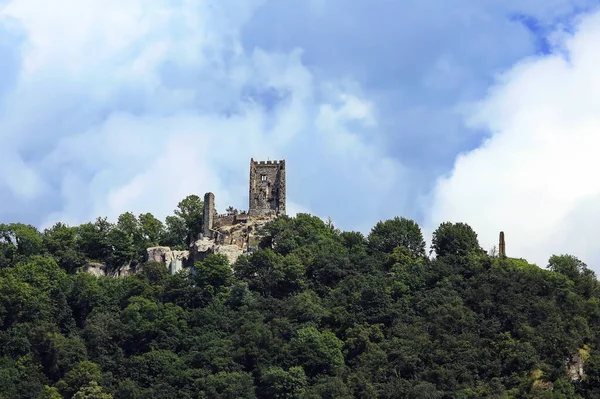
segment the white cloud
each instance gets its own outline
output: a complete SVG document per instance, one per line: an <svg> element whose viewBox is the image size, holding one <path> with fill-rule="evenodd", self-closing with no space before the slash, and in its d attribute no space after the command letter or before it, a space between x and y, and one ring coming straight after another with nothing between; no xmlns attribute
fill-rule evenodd
<svg viewBox="0 0 600 399"><path fill-rule="evenodd" d="M377 125L370 101L361 94L357 82L319 81L304 63L301 50L265 51L259 47L244 49L240 41L240 29L263 2L191 1L176 2L165 1L139 2L60 0L48 8L36 0L12 0L0 9L0 22L17 23L26 34L22 66L15 89L7 95L6 108L0 110L0 137L3 141L2 167L12 172L0 176L0 189L9 191L15 207L52 197L55 205L40 215L43 228L59 220L73 224L104 216L114 220L122 211L151 212L161 218L167 215L185 195L214 191L219 209L231 205L244 210L247 206L247 172L250 159L290 158L289 207L291 212L311 212L312 206L297 195L307 192L311 184L301 163L309 160L298 149L309 145L313 155L322 155L310 161L319 169L327 169L330 181L347 174L347 168L331 167L351 159L367 159L353 182L375 193L389 191L382 183L388 182L399 162L380 157L381 148L367 143L356 131ZM281 98L271 105L264 104L263 94L271 91ZM352 190L338 190L339 195ZM349 204L361 201L354 197Z"/></svg>
<svg viewBox="0 0 600 399"><path fill-rule="evenodd" d="M379 220L399 215L418 218L414 209L439 173L449 166L458 150L475 146L481 133L465 130L455 104L478 97L495 71L534 51L535 35L509 16L526 12L552 22L572 13L574 5L585 6L592 0L512 1L508 3L430 0L423 3L354 1L194 0L171 1L57 0L50 7L40 0L0 0L0 33L13 30L24 41L11 43L12 35L0 35L0 197L2 222L17 220L45 225L60 219L73 224L105 215L113 219L122 211L151 212L160 218L171 212L181 198L191 193L215 192L219 210L231 205L241 210L247 207L248 159L287 158L288 209L332 217L340 228L367 231ZM6 64L4 54L18 58Z"/></svg>
<svg viewBox="0 0 600 399"><path fill-rule="evenodd" d="M499 230L505 230L508 256L525 258L544 267L551 254L573 253L600 272L600 248L593 238L600 234L600 189L597 176L600 166L600 76L597 71L600 60L600 11L584 18L571 35L558 35L557 47L552 54L526 59L501 76L469 118L470 126L487 129L492 135L481 147L459 156L451 173L439 180L433 194L433 202L428 223L429 232L442 221L464 221L471 225L479 235L481 244L487 249L497 244Z"/></svg>

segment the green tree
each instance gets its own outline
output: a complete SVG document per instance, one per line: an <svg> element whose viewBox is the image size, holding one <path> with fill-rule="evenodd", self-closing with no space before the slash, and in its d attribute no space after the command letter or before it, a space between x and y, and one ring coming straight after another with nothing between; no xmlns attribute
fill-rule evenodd
<svg viewBox="0 0 600 399"><path fill-rule="evenodd" d="M587 267L587 265L576 257L571 255L563 254L565 255L554 255L550 257L548 264L548 269L555 272L563 275L575 282L575 291L586 299L588 299L594 296L598 296L599 284L595 272Z"/></svg>
<svg viewBox="0 0 600 399"><path fill-rule="evenodd" d="M120 230L128 236L131 237L134 242L140 242L142 235L140 223L133 213L128 212L121 214L118 218L117 223L115 227Z"/></svg>
<svg viewBox="0 0 600 399"><path fill-rule="evenodd" d="M36 255L42 253L43 243L42 237L36 228L30 225L26 225L21 223L14 223L8 226L11 231L12 231L17 248L17 254L18 254L24 257Z"/></svg>
<svg viewBox="0 0 600 399"><path fill-rule="evenodd" d="M111 230L108 234L108 240L111 250L110 255L105 259L114 267L119 267L125 264L131 263L136 257L136 252L135 238L123 230L117 227L117 228Z"/></svg>
<svg viewBox="0 0 600 399"><path fill-rule="evenodd" d="M412 220L401 217L396 217L392 219L378 222L371 231L368 237L369 246L376 251L387 253L391 253L393 249L399 246L403 246L409 249L414 257L425 257L425 242L420 227Z"/></svg>
<svg viewBox="0 0 600 399"><path fill-rule="evenodd" d="M239 258L234 267L239 277L248 281L250 288L264 295L280 297L298 291L304 284L306 269L298 257L292 254L285 256L279 254L270 249L264 249L254 252L250 256Z"/></svg>
<svg viewBox="0 0 600 399"><path fill-rule="evenodd" d="M41 254L43 250L43 242L42 237L35 227L19 223L14 223L7 225L0 224L0 266L7 266L25 258L34 255Z"/></svg>
<svg viewBox="0 0 600 399"><path fill-rule="evenodd" d="M188 242L188 229L184 219L180 217L176 216L167 216L165 221L166 227L164 235L160 243L162 245L168 246L174 249L186 249Z"/></svg>
<svg viewBox="0 0 600 399"><path fill-rule="evenodd" d="M8 357L0 357L0 398L3 399L43 397L43 394L48 381L41 372L40 368L31 353L14 360Z"/></svg>
<svg viewBox="0 0 600 399"><path fill-rule="evenodd" d="M19 321L31 320L35 320L36 313L45 308L42 304L35 301L36 293L33 287L10 274L0 278L0 328L6 330L15 323Z"/></svg>
<svg viewBox="0 0 600 399"><path fill-rule="evenodd" d="M47 386L46 384L43 391L40 395L41 399L64 399L57 388L55 387Z"/></svg>
<svg viewBox="0 0 600 399"><path fill-rule="evenodd" d="M352 392L341 377L337 376L319 376L313 384L313 385L308 388L306 393L303 397L303 399L352 399L356 396L352 396Z"/></svg>
<svg viewBox="0 0 600 399"><path fill-rule="evenodd" d="M583 397L577 394L576 391L575 386L562 377L553 383L551 399L583 399Z"/></svg>
<svg viewBox="0 0 600 399"><path fill-rule="evenodd" d="M243 372L221 372L208 376L206 379L206 390L205 390L207 397L222 399L252 399L256 397L252 377L250 374Z"/></svg>
<svg viewBox="0 0 600 399"><path fill-rule="evenodd" d="M94 363L86 360L76 363L71 370L66 373L64 379L58 382L57 386L66 398L72 398L77 392L81 392L81 389L88 387L92 383L98 383L102 378L100 367Z"/></svg>
<svg viewBox="0 0 600 399"><path fill-rule="evenodd" d="M187 229L187 235L195 237L202 232L203 224L203 202L199 196L195 195L189 195L177 204L177 208L174 212L176 216L183 220ZM187 244L189 244L188 240Z"/></svg>
<svg viewBox="0 0 600 399"><path fill-rule="evenodd" d="M307 378L302 367L295 366L286 371L277 366L272 366L266 370L261 377L261 396L277 399L292 399L301 398L305 392L305 389L308 383Z"/></svg>
<svg viewBox="0 0 600 399"><path fill-rule="evenodd" d="M139 215L138 219L141 230L146 247L158 246L165 233L165 228L164 224L150 213L145 213Z"/></svg>
<svg viewBox="0 0 600 399"><path fill-rule="evenodd" d="M202 262L196 262L194 270L194 279L197 284L202 287L206 287L210 286L213 292L218 292L223 287L231 285L233 281L233 274L227 257L221 254L210 254Z"/></svg>
<svg viewBox="0 0 600 399"><path fill-rule="evenodd" d="M17 249L16 244L10 231L7 225L3 224L0 224L0 267L9 267L14 263L14 259L16 255Z"/></svg>
<svg viewBox="0 0 600 399"><path fill-rule="evenodd" d="M433 234L432 243L432 248L438 257L442 257L447 255L464 256L470 253L475 253L480 250L477 235L470 226L464 223L455 223L445 222L440 225Z"/></svg>
<svg viewBox="0 0 600 399"><path fill-rule="evenodd" d="M88 260L99 261L105 261L109 259L112 253L112 249L109 234L114 226L105 218L99 218L96 219L95 223L87 223L79 226L78 231L78 248Z"/></svg>
<svg viewBox="0 0 600 399"><path fill-rule="evenodd" d="M307 214L300 213L294 218L283 216L276 219L266 225L261 233L263 237L260 243L261 248L271 249L282 255L286 255L292 252L300 246L306 246L312 244L321 244L333 240L337 233L329 227L318 217Z"/></svg>
<svg viewBox="0 0 600 399"><path fill-rule="evenodd" d="M334 374L342 368L344 364L344 358L341 351L344 343L331 332L327 331L321 332L315 327L307 327L299 330L296 335L290 342L291 349L293 354L298 360L298 364L303 364L305 369L310 376L316 376L320 374Z"/></svg>
<svg viewBox="0 0 600 399"><path fill-rule="evenodd" d="M60 222L55 224L50 228L44 230L42 238L44 246L47 252L56 259L59 265L70 273L75 272L75 270L85 262L84 257L77 247L77 228L68 226Z"/></svg>
<svg viewBox="0 0 600 399"><path fill-rule="evenodd" d="M108 393L104 393L102 389L97 382L93 381L87 385L81 388L73 397L73 399L113 399L112 395Z"/></svg>
<svg viewBox="0 0 600 399"><path fill-rule="evenodd" d="M305 290L288 298L285 303L286 307L285 309L287 317L299 323L304 323L311 322L317 324L327 315L327 310L324 305L322 300L313 290Z"/></svg>
<svg viewBox="0 0 600 399"><path fill-rule="evenodd" d="M572 280L577 280L587 269L587 265L576 257L571 255L565 255L555 255L551 256L548 262L548 269L566 276Z"/></svg>
<svg viewBox="0 0 600 399"><path fill-rule="evenodd" d="M584 368L586 376L582 384L584 389L589 392L594 392L595 396L590 397L600 397L600 353L598 350L594 350L590 356L584 364Z"/></svg>

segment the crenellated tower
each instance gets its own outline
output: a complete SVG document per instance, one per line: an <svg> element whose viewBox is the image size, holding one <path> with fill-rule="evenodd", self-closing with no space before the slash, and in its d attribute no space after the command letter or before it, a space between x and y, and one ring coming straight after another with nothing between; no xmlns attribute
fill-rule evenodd
<svg viewBox="0 0 600 399"><path fill-rule="evenodd" d="M250 216L276 215L276 216L285 215L286 191L285 166L285 160L271 161L255 161L251 158L250 165L249 194L249 212Z"/></svg>

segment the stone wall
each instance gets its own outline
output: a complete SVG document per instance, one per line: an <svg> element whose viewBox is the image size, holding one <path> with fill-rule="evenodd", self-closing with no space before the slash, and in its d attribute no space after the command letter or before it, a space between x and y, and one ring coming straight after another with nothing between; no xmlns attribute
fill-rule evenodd
<svg viewBox="0 0 600 399"><path fill-rule="evenodd" d="M241 223L247 223L249 219L249 214L245 213L241 213L233 215L223 215L215 216L213 220L212 227L213 232L224 226L229 226Z"/></svg>
<svg viewBox="0 0 600 399"><path fill-rule="evenodd" d="M236 220L236 216L234 215L224 215L214 218L213 225L212 229L217 229L220 227L234 224Z"/></svg>
<svg viewBox="0 0 600 399"><path fill-rule="evenodd" d="M256 248L261 238L261 232L263 227L268 223L273 220L272 216L247 217L246 215L241 215L240 219L231 225L226 225L212 231L212 238L205 237L195 242L190 248L189 259L189 265L201 260L210 254L224 254L232 265L240 255L250 252L254 248Z"/></svg>
<svg viewBox="0 0 600 399"><path fill-rule="evenodd" d="M277 216L285 214L286 189L285 172L285 161L254 161L252 158L250 164L249 189L249 212L250 216L256 216L273 214Z"/></svg>

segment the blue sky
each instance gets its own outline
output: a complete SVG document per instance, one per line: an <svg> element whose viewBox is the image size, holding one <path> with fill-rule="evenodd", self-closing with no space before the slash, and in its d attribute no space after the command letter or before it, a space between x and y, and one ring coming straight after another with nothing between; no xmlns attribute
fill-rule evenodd
<svg viewBox="0 0 600 399"><path fill-rule="evenodd" d="M37 0L5 0L0 2L0 141L0 222L23 221L43 227L58 221L76 224L103 215L115 219L122 211L151 212L163 219L186 194L214 191L218 207L247 208L247 174L249 158L287 159L289 210L333 218L338 227L366 232L379 220L401 214L419 221L427 236L442 220L465 221L475 227L486 250L495 243L499 229L506 230L508 250L542 264L554 252L572 252L592 264L600 259L591 242L575 236L596 233L588 228L599 193L589 183L594 177L595 105L600 99L588 93L595 83L593 69L598 1L585 0L454 1L230 0L156 0L150 3L139 0L58 0L50 4ZM547 181L545 172L561 162L574 168L555 171L563 179ZM568 149L570 154L557 157L556 149ZM556 189L563 182L569 194Z"/></svg>

